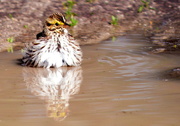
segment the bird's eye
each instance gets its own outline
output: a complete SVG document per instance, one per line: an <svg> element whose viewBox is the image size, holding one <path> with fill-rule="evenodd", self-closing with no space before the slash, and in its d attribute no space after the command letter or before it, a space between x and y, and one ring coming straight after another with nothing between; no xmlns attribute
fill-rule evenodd
<svg viewBox="0 0 180 126"><path fill-rule="evenodd" d="M57 26L59 26L59 24L57 23L54 24Z"/></svg>
<svg viewBox="0 0 180 126"><path fill-rule="evenodd" d="M48 26L50 26L53 25L47 22L46 25Z"/></svg>

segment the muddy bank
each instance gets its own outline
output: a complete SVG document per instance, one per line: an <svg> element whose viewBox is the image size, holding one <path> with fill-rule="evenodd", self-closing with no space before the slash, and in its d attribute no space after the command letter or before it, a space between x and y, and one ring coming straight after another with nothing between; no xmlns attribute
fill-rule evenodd
<svg viewBox="0 0 180 126"><path fill-rule="evenodd" d="M177 3L180 3L180 1L179 0L175 0L170 2L170 1L163 2L158 1L157 3L161 4L162 8L159 8L159 12L160 11L165 14L158 19L161 21L157 23L154 27L152 31L151 30L152 34L151 36L152 43L156 45L153 51L153 52L158 53L163 53L161 52L179 54L180 52L180 15L180 5Z"/></svg>
<svg viewBox="0 0 180 126"><path fill-rule="evenodd" d="M76 14L75 18L78 20L78 24L70 29L71 32L82 45L87 44L97 43L112 36L117 35L121 35L122 32L136 29L138 28L147 32L148 33L153 33L153 37L158 35L155 33L161 34L162 37L165 33L166 38L179 33L179 12L180 6L178 6L179 0L160 1L160 0L155 1L151 1L147 6L139 0L129 0L125 1L121 0L115 0L111 1L107 0L106 1L102 0L87 1L85 0L81 1L77 0L73 7L72 12ZM66 12L67 8L62 4L66 2L65 0L61 1L57 0L49 1L51 0L41 0L37 1L29 0L28 1L20 0L16 1L16 0L9 1L5 0L1 0L0 8L0 24L1 22L0 31L0 49L1 51L5 49L11 44L7 42L7 38L13 37L14 39L13 46L23 46L22 43L26 43L35 39L35 35L42 30L43 22L46 17L55 12ZM110 24L111 20L111 16L115 15L118 19L118 27ZM145 6L142 10L142 12L138 13L139 6Z"/></svg>

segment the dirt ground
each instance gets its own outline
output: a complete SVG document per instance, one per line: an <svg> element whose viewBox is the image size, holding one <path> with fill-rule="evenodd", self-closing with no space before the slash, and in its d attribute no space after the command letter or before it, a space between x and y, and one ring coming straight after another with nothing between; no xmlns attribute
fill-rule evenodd
<svg viewBox="0 0 180 126"><path fill-rule="evenodd" d="M154 46L150 51L154 53L169 53L180 54L180 0L150 0L150 3L144 3L140 0L76 0L73 7L72 12L76 14L75 18L78 20L78 24L75 26L69 29L72 34L81 45L98 43L104 40L113 36L118 36L124 34L129 31L135 33L139 32L144 34L149 37L152 42ZM68 0L36 0L38 1L30 0L0 0L0 51L4 51L11 47L18 47L19 50L25 45L23 44L32 41L35 37L37 33L41 32L43 27L44 19L50 15L50 14L60 12L65 13L67 10L63 4ZM112 19L110 18L113 16L117 17L118 21L118 25L112 25L111 23ZM138 13L141 5L142 11ZM14 42L7 42L12 40Z"/></svg>

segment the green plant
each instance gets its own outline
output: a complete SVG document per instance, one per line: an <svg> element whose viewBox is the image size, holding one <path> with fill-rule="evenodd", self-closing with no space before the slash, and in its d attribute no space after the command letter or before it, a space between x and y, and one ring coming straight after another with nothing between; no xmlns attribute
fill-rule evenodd
<svg viewBox="0 0 180 126"><path fill-rule="evenodd" d="M13 38L15 37L11 37L7 38L7 40L9 43L13 43L15 39ZM13 52L13 46L9 46L11 47L7 48L7 52Z"/></svg>
<svg viewBox="0 0 180 126"><path fill-rule="evenodd" d="M70 26L74 26L77 25L78 21L78 20L73 17L77 15L77 14L73 12L72 11L74 4L76 4L76 2L72 0L67 0L63 5L66 7L65 16L67 19L71 21Z"/></svg>
<svg viewBox="0 0 180 126"><path fill-rule="evenodd" d="M25 25L22 27L27 28L28 28L28 25Z"/></svg>
<svg viewBox="0 0 180 126"><path fill-rule="evenodd" d="M13 16L14 15L10 14L8 15L11 20L13 17Z"/></svg>
<svg viewBox="0 0 180 126"><path fill-rule="evenodd" d="M72 0L68 0L64 3L62 4L70 10L72 10L72 9L74 5L75 3L76 5L76 2Z"/></svg>
<svg viewBox="0 0 180 126"><path fill-rule="evenodd" d="M71 10L67 9L65 13L66 18L69 19L72 17L77 15L77 14L72 12Z"/></svg>
<svg viewBox="0 0 180 126"><path fill-rule="evenodd" d="M118 25L118 18L115 16L111 16L111 24L114 25Z"/></svg>
<svg viewBox="0 0 180 126"><path fill-rule="evenodd" d="M150 0L146 0L145 2L145 0L141 0L141 4L142 3L139 7L138 9L138 13L142 12L145 8L155 10L155 8L150 7L149 3L150 5Z"/></svg>
<svg viewBox="0 0 180 126"><path fill-rule="evenodd" d="M77 20L73 17L71 17L70 20L71 21L70 26L74 26L77 25L78 21L79 20Z"/></svg>
<svg viewBox="0 0 180 126"><path fill-rule="evenodd" d="M7 40L9 43L13 43L15 39L13 38L15 37L11 37L7 38Z"/></svg>

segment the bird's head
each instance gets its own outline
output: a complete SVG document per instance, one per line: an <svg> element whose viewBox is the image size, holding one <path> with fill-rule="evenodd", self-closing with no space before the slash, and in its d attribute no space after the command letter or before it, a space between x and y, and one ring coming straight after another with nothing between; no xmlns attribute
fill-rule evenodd
<svg viewBox="0 0 180 126"><path fill-rule="evenodd" d="M45 29L49 31L49 32L58 33L62 34L63 33L63 29L68 28L66 27L70 26L67 22L66 24L66 20L64 16L62 16L64 15L60 13L56 13L51 15L46 19L45 24Z"/></svg>

